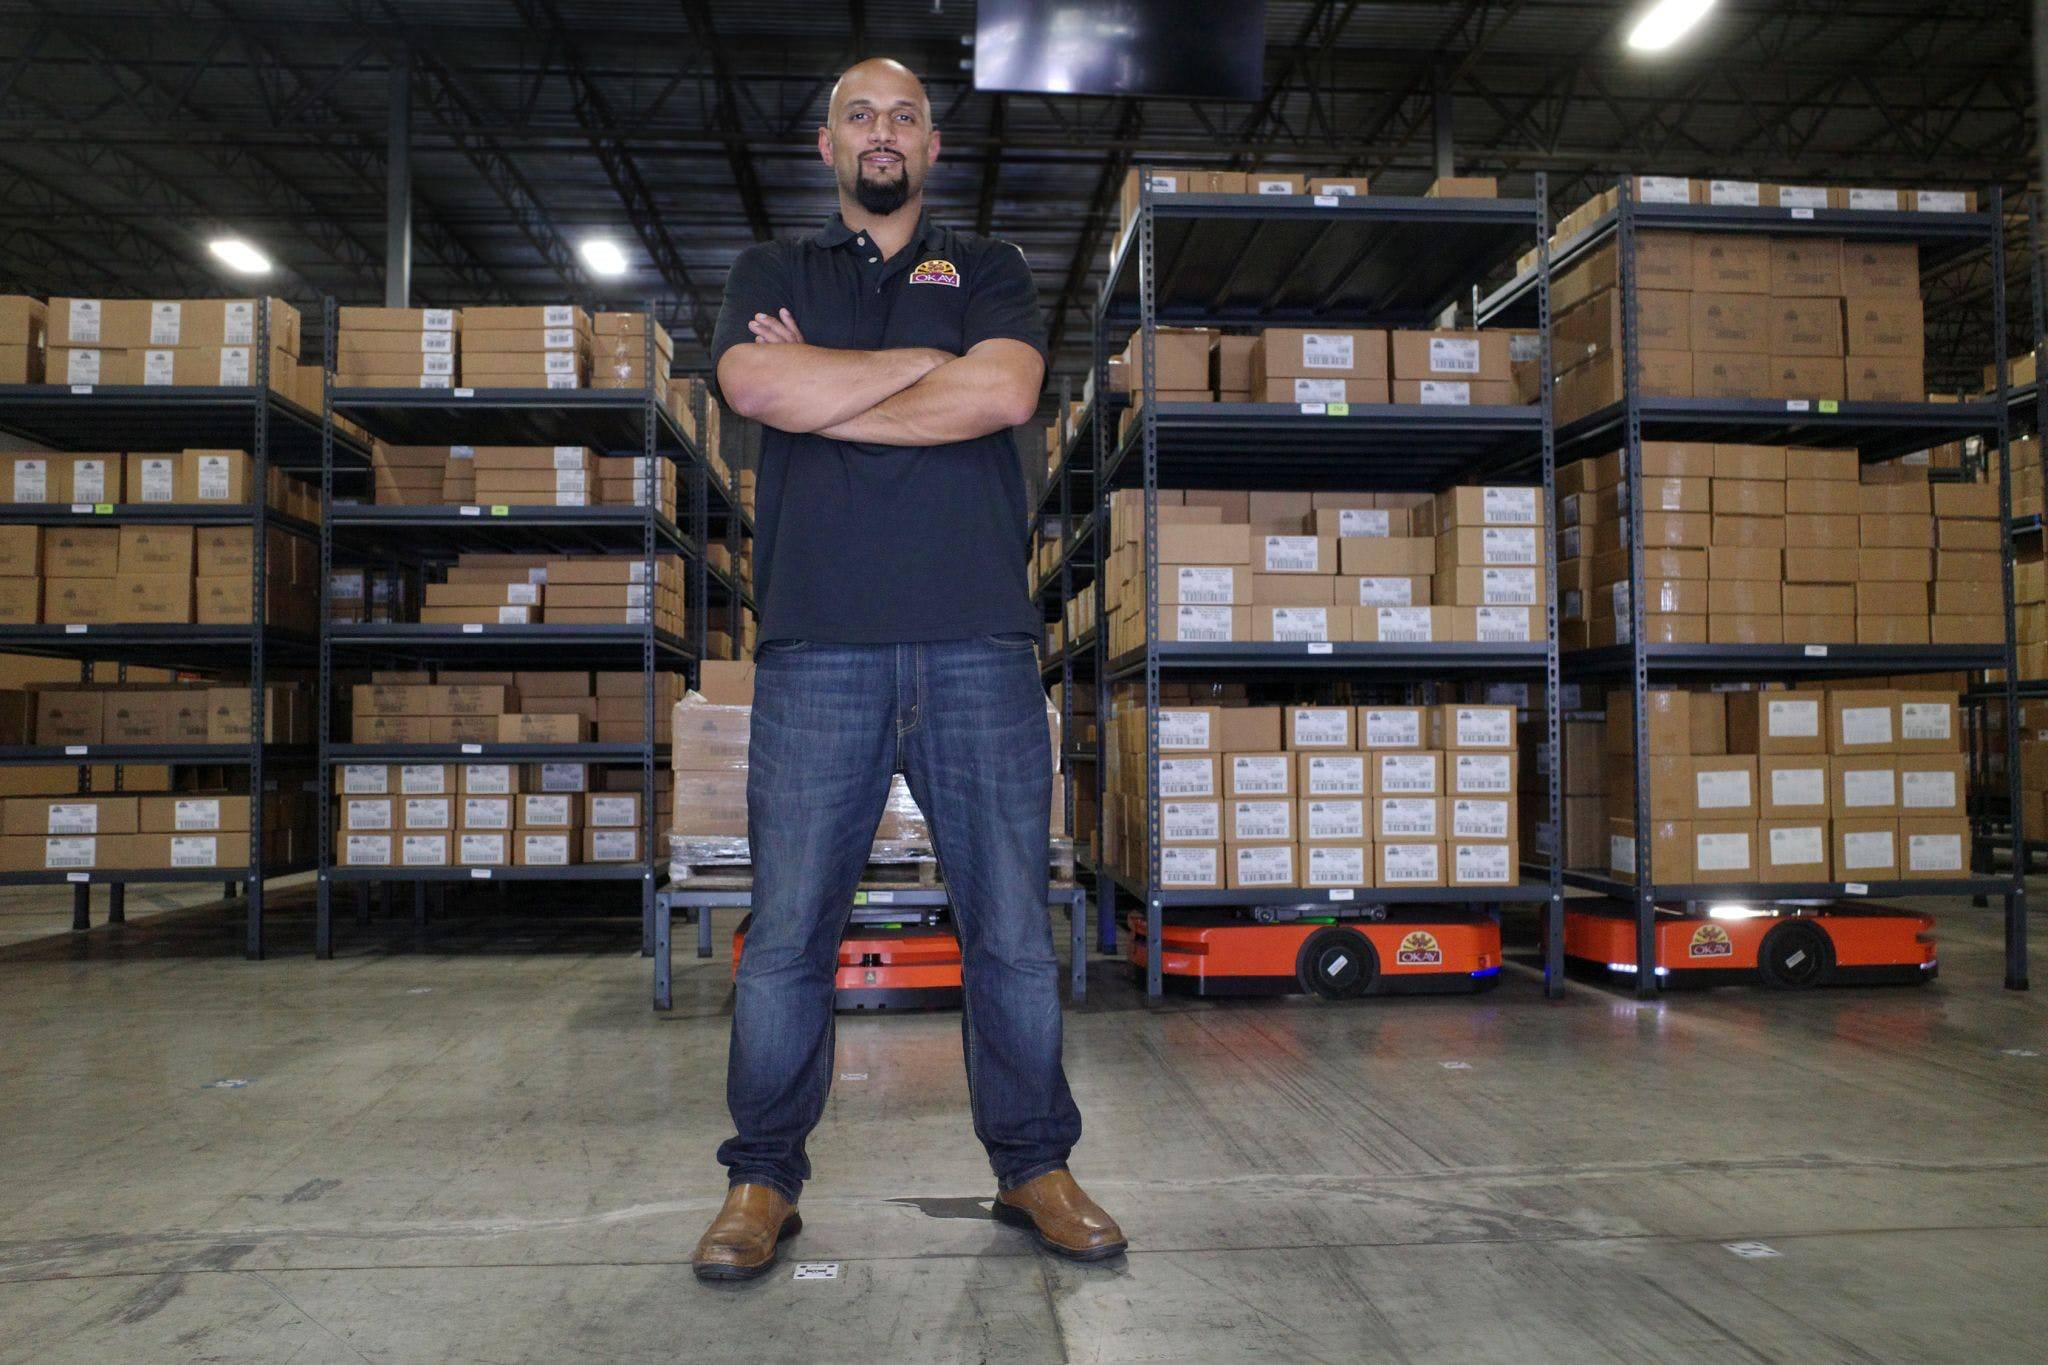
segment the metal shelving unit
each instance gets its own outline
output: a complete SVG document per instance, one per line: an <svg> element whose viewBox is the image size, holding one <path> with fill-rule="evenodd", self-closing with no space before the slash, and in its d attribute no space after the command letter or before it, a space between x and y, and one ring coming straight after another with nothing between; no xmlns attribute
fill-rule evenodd
<svg viewBox="0 0 2048 1365"><path fill-rule="evenodd" d="M1626 681L1632 690L1635 731L1635 828L1649 829L1645 695L1654 682L1823 678L2001 669L2007 706L2004 740L2009 757L2016 757L2010 472L2001 460L2000 505L2003 529L2004 642L1985 646L1742 645L1661 645L1645 643L1640 458L1644 439L1722 441L1856 448L1866 463L1972 436L2006 447L2008 408L2001 194L1992 190L1988 212L1950 214L1755 208L1638 203L1624 180L1613 207L1557 249L1552 271L1577 262L1610 241L1616 246L1622 315L1623 388L1621 400L1562 425L1556 434L1560 459L1621 451L1629 514L1625 523L1631 558L1631 644L1572 652L1564 660L1567 677ZM1913 242L1924 266L1985 249L1991 256L1998 382L1987 400L1952 403L1650 397L1641 390L1636 321L1638 233L1653 230L1819 236ZM1579 869L1565 872L1567 883L1634 902L1637 963L1655 962L1656 903L1741 899L1772 901L1890 895L2001 896L2005 902L2007 987L2025 989L2025 892L2018 851L2022 832L2014 821L2014 872L1937 881L1737 885L1658 882L1649 839L1639 837L1632 880ZM1526 318L1537 282L1529 271L1478 303L1481 320ZM1657 995L1655 973L1638 972L1637 994ZM2014 808L2018 809L2016 761L2008 764Z"/></svg>
<svg viewBox="0 0 2048 1365"><path fill-rule="evenodd" d="M754 600L737 581L737 538L750 528L735 485L714 480L709 462L650 386L643 389L351 389L334 384L337 309L327 301L326 450L334 450L336 417L346 417L381 440L411 444L586 445L603 456L675 463L688 500L687 526L679 526L655 505L578 507L482 505L400 506L336 503L335 462L321 461L323 509L319 743L320 813L316 953L333 956L333 887L338 884L410 883L420 912L429 883L638 882L644 954L653 951L656 889L663 876L655 769L667 759L658 746L654 675L677 671L694 687L697 661L706 656L708 608L715 600L751 611ZM642 858L631 863L472 867L337 866L333 853L333 768L345 762L430 763L558 762L639 766ZM638 553L652 585L657 555L677 554L685 565L685 638L658 627L651 609L644 624L522 625L331 621L330 577L337 562L420 568L469 551ZM642 743L396 745L335 742L334 677L340 668L449 666L549 670L569 663L581 668L641 672L643 679ZM711 571L705 556L714 509L733 556L734 574ZM651 328L644 337L644 373L655 373L656 353ZM706 429L701 391L694 415L698 432Z"/></svg>
<svg viewBox="0 0 2048 1365"><path fill-rule="evenodd" d="M122 765L213 766L246 769L251 812L246 860L217 867L22 871L0 874L0 885L73 885L73 929L90 927L90 886L109 886L108 923L125 921L125 888L134 883L213 882L242 887L245 897L244 953L252 960L264 956L265 880L306 870L311 863L271 861L263 848L265 798L284 772L311 767L315 752L311 745L265 744L266 682L273 667L313 667L317 651L314 637L263 624L269 530L317 540L321 529L268 506L270 469L311 481L327 459L367 470L368 445L350 434L325 432L322 418L270 387L270 309L257 306L254 383L244 386L0 385L0 431L50 451L156 452L189 449L246 449L250 460L246 501L234 504L88 503L11 504L0 508L0 524L54 527L149 525L251 528L251 623L244 625L56 623L0 626L0 652L77 660L83 682L94 682L96 666L111 665L120 679L129 664L203 674L248 674L250 738L246 743L153 745L110 744L0 746L0 765L78 765L80 794L91 792L91 765L115 765L115 793L123 789Z"/></svg>
<svg viewBox="0 0 2048 1365"><path fill-rule="evenodd" d="M1150 854L1143 879L1096 867L1103 950L1113 952L1118 889L1136 898L1147 916L1147 995L1162 994L1161 928L1167 914L1216 907L1287 903L1543 905L1546 992L1562 991L1561 785L1552 763L1547 803L1557 851L1545 865L1527 864L1513 887L1254 892L1169 890L1160 886L1158 722L1160 679L1177 671L1235 678L1323 678L1407 687L1458 676L1540 681L1550 752L1558 752L1560 731L1555 538L1545 534L1545 639L1529 645L1189 644L1159 641L1157 507L1160 486L1428 490L1517 471L1541 486L1554 519L1554 432L1548 388L1536 405L1452 407L1385 404L1159 403L1153 379L1157 327L1174 324L1257 327L1307 323L1424 328L1532 241L1539 255L1533 295L1548 372L1548 177L1538 173L1533 199L1484 199L1154 194L1141 168L1138 211L1114 258L1093 326L1096 393L1106 392L1111 338L1139 337L1138 418L1120 441L1110 420L1095 421L1094 525L1110 526L1110 494L1122 486L1144 490L1145 644L1116 659L1108 658L1107 600L1098 592L1093 671L1098 685L1098 790L1105 784L1111 681L1144 679L1146 713L1146 777ZM1097 578L1104 572L1109 537L1096 535ZM1097 848L1107 835L1107 801L1101 801Z"/></svg>

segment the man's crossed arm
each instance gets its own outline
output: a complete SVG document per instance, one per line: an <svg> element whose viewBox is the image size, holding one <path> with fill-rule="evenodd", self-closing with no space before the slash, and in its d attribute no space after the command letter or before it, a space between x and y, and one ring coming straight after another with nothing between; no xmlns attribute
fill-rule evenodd
<svg viewBox="0 0 2048 1365"><path fill-rule="evenodd" d="M856 443L925 447L967 440L1027 422L1035 410L1044 367L1038 352L1023 342L999 337L978 343L961 356L924 348L865 351L828 349L807 344L787 308L775 316L758 315L748 324L757 344L729 348L717 366L720 389L737 413L785 431L816 433Z"/></svg>

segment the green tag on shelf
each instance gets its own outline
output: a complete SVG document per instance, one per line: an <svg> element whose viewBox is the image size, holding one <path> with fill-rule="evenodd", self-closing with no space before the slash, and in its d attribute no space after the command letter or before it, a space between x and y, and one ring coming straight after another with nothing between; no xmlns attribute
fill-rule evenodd
<svg viewBox="0 0 2048 1365"><path fill-rule="evenodd" d="M509 515L509 505L492 505L490 511L491 516L505 516Z"/></svg>
<svg viewBox="0 0 2048 1365"><path fill-rule="evenodd" d="M1817 405L1817 410L1821 413L1839 413L1839 403L1835 400L1820 400Z"/></svg>
<svg viewBox="0 0 2048 1365"><path fill-rule="evenodd" d="M95 514L104 515L111 515L114 510L114 505L110 503L102 503L100 504L95 504L94 509Z"/></svg>
<svg viewBox="0 0 2048 1365"><path fill-rule="evenodd" d="M853 898L853 902L856 906L865 905L867 902L867 893L863 891L855 891Z"/></svg>
<svg viewBox="0 0 2048 1365"><path fill-rule="evenodd" d="M1339 417L1348 416L1349 412L1348 402L1333 402L1326 405L1326 414Z"/></svg>

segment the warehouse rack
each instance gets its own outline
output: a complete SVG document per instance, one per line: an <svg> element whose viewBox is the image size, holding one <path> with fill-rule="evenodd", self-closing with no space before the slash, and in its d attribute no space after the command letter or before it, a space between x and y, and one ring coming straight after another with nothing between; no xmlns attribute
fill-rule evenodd
<svg viewBox="0 0 2048 1365"><path fill-rule="evenodd" d="M1094 666L1098 687L1098 902L1109 950L1118 888L1139 899L1146 919L1146 994L1162 994L1161 930L1166 914L1215 907L1526 903L1543 906L1546 991L1562 990L1561 786L1555 763L1548 765L1549 862L1525 862L1518 885L1495 888L1381 888L1325 890L1171 890L1160 887L1159 688L1165 675L1234 680L1328 678L1372 685L1424 685L1449 678L1526 681L1540 687L1549 753L1558 753L1560 730L1554 503L1553 421L1548 389L1530 406L1460 407L1383 404L1159 403L1154 370L1157 327L1166 324L1261 327L1306 324L1430 327L1462 294L1533 242L1539 259L1533 287L1547 373L1549 277L1547 177L1538 172L1532 199L1484 199L1365 196L1159 194L1141 167L1136 213L1114 256L1093 320L1095 392L1106 393L1112 339L1136 335L1142 360L1131 380L1138 415L1123 440L1106 419L1094 422L1096 575L1102 576L1109 552L1110 496L1119 486L1144 489L1145 643L1117 658L1108 657L1107 594L1098 592ZM1435 490L1521 467L1540 477L1546 505L1544 639L1530 644L1198 644L1160 641L1157 567L1160 487ZM1099 855L1107 835L1106 762L1112 682L1144 680L1149 863L1143 879L1116 873Z"/></svg>
<svg viewBox="0 0 2048 1365"><path fill-rule="evenodd" d="M323 450L330 455L338 446L336 419L345 417L378 439L404 444L584 444L603 456L670 461L685 478L689 511L686 529L663 516L654 497L637 507L571 507L508 505L387 506L336 503L336 479L355 473L324 457L321 464L323 511L318 774L320 803L316 953L333 956L333 889L336 884L411 883L417 916L423 913L427 884L456 882L639 883L643 954L654 951L655 893L662 874L656 767L668 761L657 740L655 673L680 672L691 687L706 646L708 607L714 598L750 611L754 600L739 581L736 555L731 576L710 568L705 551L714 492L729 546L746 527L736 484L714 481L708 461L651 384L641 389L370 389L337 387L334 379L338 307L327 300ZM334 861L333 772L336 763L635 763L641 768L641 859L628 863L473 867L340 866ZM331 621L331 577L337 563L380 564L417 570L467 551L539 553L586 549L639 554L651 585L658 554L678 554L685 564L685 639L658 627L652 606L642 624L458 624ZM550 670L572 662L577 668L642 672L644 738L638 743L396 745L335 742L332 710L336 672L341 668L446 666ZM644 332L643 374L657 372L652 327ZM706 431L705 394L693 394L695 430Z"/></svg>
<svg viewBox="0 0 2048 1365"><path fill-rule="evenodd" d="M1616 243L1622 319L1623 385L1621 400L1559 426L1556 441L1560 460L1622 451L1631 557L1631 644L1569 652L1563 661L1568 678L1622 683L1631 689L1634 716L1636 865L1634 879L1567 869L1566 883L1634 902L1636 964L1654 964L1657 903L1941 895L2004 898L2007 987L2025 989L2025 888L2017 855L2011 875L1862 883L1673 884L1656 881L1649 838L1646 697L1653 679L1668 682L1839 678L2002 669L2011 796L2018 807L2010 471L2000 461L1999 500L2003 531L2004 642L1982 646L1773 645L1670 645L1645 642L1640 461L1643 440L1731 441L1856 448L1866 463L1977 436L2004 450L2008 426L2002 195L1993 189L1988 212L1954 213L1758 208L1638 202L1627 179L1617 186L1615 205L1557 249L1549 269L1565 269L1610 241ZM1756 233L1912 242L1920 248L1923 268L1979 249L1990 252L1997 382L1988 398L1951 403L1653 397L1641 390L1637 324L1638 233L1658 229L1703 233ZM1527 319L1539 281L1531 270L1510 281L1477 304L1481 321ZM1637 994L1648 998L1659 990L1654 972L1635 969ZM2022 835L2017 818L2011 834L2016 847Z"/></svg>
<svg viewBox="0 0 2048 1365"><path fill-rule="evenodd" d="M125 889L130 883L223 882L231 896L239 882L245 897L244 952L251 960L264 956L265 880L309 869L312 861L273 862L263 850L265 793L279 789L280 774L309 769L316 757L312 745L265 744L265 688L273 668L313 668L315 638L268 624L265 610L268 534L272 529L311 540L321 529L269 507L270 469L310 483L326 463L367 470L369 446L352 434L326 432L321 417L271 387L270 308L257 307L252 383L244 386L0 384L0 430L48 451L147 452L187 449L246 449L249 456L248 499L241 503L10 504L0 509L0 525L116 527L125 525L246 526L252 529L251 622L246 625L57 623L0 626L0 652L78 660L83 682L95 682L95 666L112 665L121 679L129 664L194 673L248 672L250 740L237 744L0 746L0 765L78 764L80 794L91 792L91 765L115 765L115 792L122 790L122 765L217 766L246 769L250 803L249 853L244 863L204 868L53 870L0 873L0 885L73 885L73 929L89 928L91 884L109 886L108 922L125 921Z"/></svg>

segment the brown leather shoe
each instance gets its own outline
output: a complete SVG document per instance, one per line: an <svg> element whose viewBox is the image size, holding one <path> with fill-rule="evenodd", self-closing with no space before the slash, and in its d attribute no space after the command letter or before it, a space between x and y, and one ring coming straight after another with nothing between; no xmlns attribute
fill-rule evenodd
<svg viewBox="0 0 2048 1365"><path fill-rule="evenodd" d="M695 1276L702 1281L746 1281L766 1273L776 1262L779 1243L800 1233L803 1224L793 1205L773 1188L761 1184L739 1183L731 1186L724 1204L695 1249L692 1259Z"/></svg>
<svg viewBox="0 0 2048 1365"><path fill-rule="evenodd" d="M1128 1245L1119 1226L1082 1190L1067 1170L1054 1170L996 1196L992 1210L999 1221L1031 1229L1041 1247L1068 1259L1085 1262L1104 1260L1122 1254Z"/></svg>

